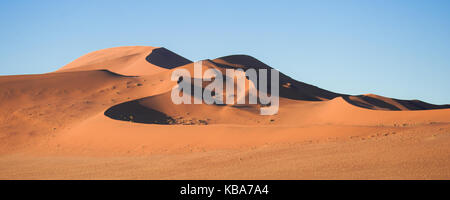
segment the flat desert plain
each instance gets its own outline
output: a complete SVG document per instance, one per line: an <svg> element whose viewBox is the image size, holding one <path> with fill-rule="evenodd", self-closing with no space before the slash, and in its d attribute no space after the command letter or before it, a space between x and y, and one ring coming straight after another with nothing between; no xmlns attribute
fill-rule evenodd
<svg viewBox="0 0 450 200"><path fill-rule="evenodd" d="M54 72L35 75L0 76L0 179L450 179L450 106L429 104L418 100L400 100L371 94L359 95L350 95L335 93L295 80L280 72L279 81L279 109L276 115L260 115L261 104L230 105L186 104L175 105L171 99L171 90L179 83L171 80L172 71L179 69L193 70L194 62L164 48L136 46L105 49L85 55ZM233 55L210 60L203 60L203 69L213 68L223 72L227 69L271 69L271 67L250 56L242 55ZM246 96L252 83L246 78Z"/></svg>

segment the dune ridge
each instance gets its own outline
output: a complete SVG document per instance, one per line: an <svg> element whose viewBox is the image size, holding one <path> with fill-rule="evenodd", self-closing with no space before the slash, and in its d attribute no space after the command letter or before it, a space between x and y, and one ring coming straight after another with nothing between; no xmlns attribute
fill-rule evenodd
<svg viewBox="0 0 450 200"><path fill-rule="evenodd" d="M118 47L101 50L89 53L77 59L56 71L57 72L83 71L94 70L108 70L112 72L128 76L137 76L150 75L165 71L165 70L187 64L193 62L164 48L141 46L131 46L129 47Z"/></svg>

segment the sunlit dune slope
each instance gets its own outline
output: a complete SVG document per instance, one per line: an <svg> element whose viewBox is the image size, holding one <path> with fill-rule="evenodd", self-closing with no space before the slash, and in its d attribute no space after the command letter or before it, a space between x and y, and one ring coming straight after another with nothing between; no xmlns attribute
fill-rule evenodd
<svg viewBox="0 0 450 200"><path fill-rule="evenodd" d="M173 68L190 63L191 61L172 52L164 48L139 46L131 46L129 47L120 47L105 49L89 53L81 57L61 68L56 72L80 71L105 69L119 74L131 76L138 76L155 74Z"/></svg>

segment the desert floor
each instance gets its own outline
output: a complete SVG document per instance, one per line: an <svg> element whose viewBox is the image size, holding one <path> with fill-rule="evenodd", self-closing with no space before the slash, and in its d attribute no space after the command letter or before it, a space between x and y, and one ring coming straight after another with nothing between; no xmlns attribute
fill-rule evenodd
<svg viewBox="0 0 450 200"><path fill-rule="evenodd" d="M450 153L448 149L450 145L450 124L433 124L418 127L393 129L376 128L369 134L358 135L346 137L342 136L331 137L324 139L309 139L294 141L290 140L280 141L267 134L265 140L248 145L244 143L234 146L198 145L186 143L186 145L173 148L168 147L151 150L142 145L125 152L107 153L94 153L100 151L89 150L89 146L77 148L78 152L66 152L55 147L46 149L54 149L46 154L29 152L5 155L0 157L0 179L7 179L450 179ZM246 137L247 132L235 133L234 137ZM225 135L214 135L216 140L227 139ZM246 129L244 126L235 129ZM172 133L175 139L176 133Z"/></svg>

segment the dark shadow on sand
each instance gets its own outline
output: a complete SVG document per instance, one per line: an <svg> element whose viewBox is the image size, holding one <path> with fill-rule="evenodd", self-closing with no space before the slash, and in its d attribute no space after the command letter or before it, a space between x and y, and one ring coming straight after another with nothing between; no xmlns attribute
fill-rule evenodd
<svg viewBox="0 0 450 200"><path fill-rule="evenodd" d="M105 111L105 115L113 119L124 121L128 121L140 123L153 124L170 124L173 119L163 113L146 107L139 104L139 102L135 100L135 101L126 102L121 104L116 105L112 107Z"/></svg>
<svg viewBox="0 0 450 200"><path fill-rule="evenodd" d="M160 67L168 69L172 69L181 66L191 63L193 62L171 51L164 48L157 48L152 51L146 58L146 60L150 63Z"/></svg>

